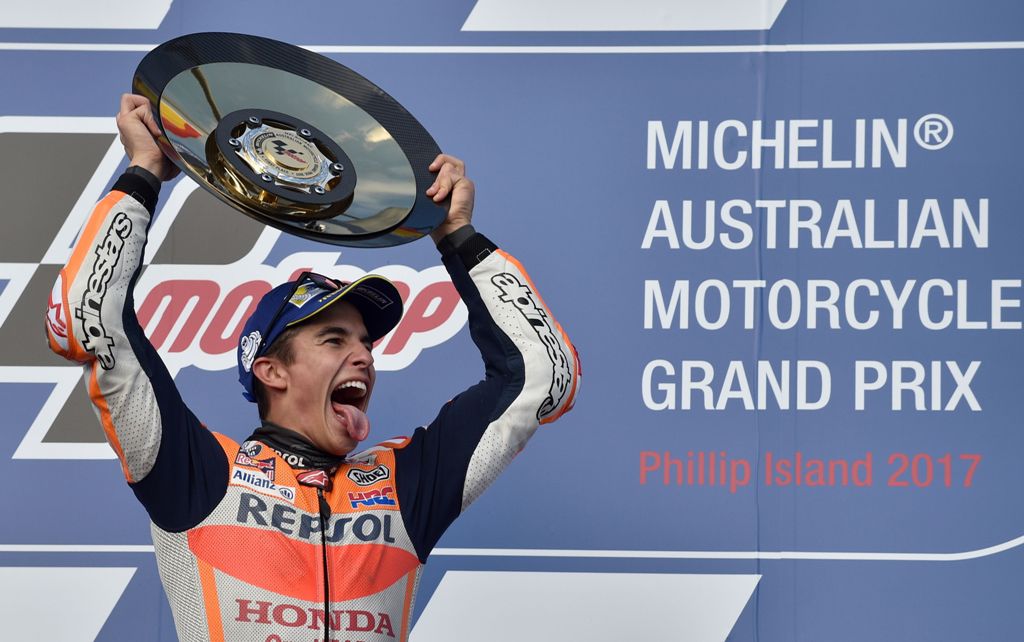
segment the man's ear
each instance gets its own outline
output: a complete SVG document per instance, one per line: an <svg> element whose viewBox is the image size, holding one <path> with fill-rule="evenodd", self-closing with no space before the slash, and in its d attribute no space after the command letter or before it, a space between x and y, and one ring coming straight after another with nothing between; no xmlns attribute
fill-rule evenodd
<svg viewBox="0 0 1024 642"><path fill-rule="evenodd" d="M256 359L252 366L253 375L267 388L282 391L287 388L288 378L288 374L280 360L270 357L261 357Z"/></svg>

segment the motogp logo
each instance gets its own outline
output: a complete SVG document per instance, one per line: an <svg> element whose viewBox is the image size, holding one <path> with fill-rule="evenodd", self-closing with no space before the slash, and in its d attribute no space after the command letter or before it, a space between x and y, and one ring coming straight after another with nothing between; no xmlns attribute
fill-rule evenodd
<svg viewBox="0 0 1024 642"><path fill-rule="evenodd" d="M439 266L420 271L405 266L391 265L367 270L351 265L337 265L338 252L307 252L287 255L276 265L245 261L225 266L203 265L150 265L140 278L135 292L140 323L172 374L192 365L207 370L227 370L235 367L241 329L262 296L275 285L295 278L304 271L311 270L345 281L354 281L372 272L392 279L405 301L405 313L396 328L376 344L373 352L377 371L400 370L411 364L422 350L446 341L466 323L466 310L443 268ZM249 336L250 347L242 347L243 366L251 367L251 354L255 354L259 337ZM264 235L279 236L275 230Z"/></svg>
<svg viewBox="0 0 1024 642"><path fill-rule="evenodd" d="M302 241L244 217L210 197L191 180L165 183L149 231L143 265L133 294L140 325L178 385L187 387L198 371L225 372L222 380L203 379L213 395L242 397L234 372L240 355L249 366L262 337L250 336L240 352L240 332L262 295L308 269L345 281L354 281L371 272L392 279L403 299L405 312L399 324L373 347L377 371L404 370L424 351L446 342L466 324L467 311L441 264L419 270L401 264L374 264L380 255L370 252L342 256L337 248ZM12 457L40 459L113 459L115 454L100 440L87 395L81 392L82 369L53 356L45 342L23 339L39 335L39 326L47 317L58 341L68 334L59 324L60 291L53 288L60 268L70 260L73 246L95 203L101 200L126 163L112 118L27 118L5 117L0 127L0 145L9 137L38 137L38 144L18 146L35 156L16 160L46 165L45 151L57 146L79 156L95 158L95 163L69 164L65 183L86 186L47 215L62 222L51 227L39 226L0 241L0 252L7 258L0 266L0 339L6 350L0 358L0 382L48 384L46 401L28 411L36 416ZM114 222L96 259L86 302L73 313L87 327L90 346L104 367L112 365L113 353L99 314L111 270L116 266L132 221ZM42 174L18 186L28 193L53 193L52 178Z"/></svg>

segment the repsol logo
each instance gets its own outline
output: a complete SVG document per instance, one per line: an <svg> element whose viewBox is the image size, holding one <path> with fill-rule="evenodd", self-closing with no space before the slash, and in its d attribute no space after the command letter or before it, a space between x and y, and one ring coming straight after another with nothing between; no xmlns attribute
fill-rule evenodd
<svg viewBox="0 0 1024 642"><path fill-rule="evenodd" d="M321 524L318 516L302 512L291 506L276 504L271 507L259 496L248 493L241 493L236 522L243 524L253 524L272 527L284 534L307 540L320 540ZM339 516L329 523L324 539L328 543L337 543L350 536L361 542L376 542L395 543L390 515L379 516L369 513L353 517Z"/></svg>
<svg viewBox="0 0 1024 642"><path fill-rule="evenodd" d="M293 468L306 468L306 463L304 457L290 453L284 452L275 448L273 450Z"/></svg>
<svg viewBox="0 0 1024 642"><path fill-rule="evenodd" d="M546 311L538 301L528 286L520 281L514 274L502 273L492 277L491 281L502 293L500 300L506 303L511 303L523 316L536 333L544 346L552 367L552 379L548 396L538 409L537 418L542 419L551 413L561 405L569 393L572 382L572 365L552 324Z"/></svg>
<svg viewBox="0 0 1024 642"><path fill-rule="evenodd" d="M87 281L87 288L80 307L75 309L75 315L82 323L81 342L84 348L95 356L103 369L109 370L114 367L115 361L112 348L114 344L113 338L107 334L102 322L102 305L111 279L124 247L124 240L131 234L132 222L124 212L119 212L114 217L103 240L94 251L96 257L92 271Z"/></svg>
<svg viewBox="0 0 1024 642"><path fill-rule="evenodd" d="M322 609L310 608L289 604L276 604L266 601L236 599L238 614L234 621L259 624L275 624L283 627L296 628L304 628L320 631L329 626L330 631L370 632L394 638L395 634L390 616L380 612L376 613L360 610L331 610L329 618Z"/></svg>

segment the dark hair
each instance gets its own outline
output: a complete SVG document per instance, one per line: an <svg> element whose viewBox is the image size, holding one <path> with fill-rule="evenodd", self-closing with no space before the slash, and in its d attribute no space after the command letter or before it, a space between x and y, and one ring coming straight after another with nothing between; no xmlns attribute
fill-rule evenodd
<svg viewBox="0 0 1024 642"><path fill-rule="evenodd" d="M294 353L292 349L292 340L298 331L298 327L289 327L280 334L261 357L267 357L276 359L289 366L294 360ZM263 383L253 374L253 394L256 399L259 417L264 420L269 410L269 403Z"/></svg>

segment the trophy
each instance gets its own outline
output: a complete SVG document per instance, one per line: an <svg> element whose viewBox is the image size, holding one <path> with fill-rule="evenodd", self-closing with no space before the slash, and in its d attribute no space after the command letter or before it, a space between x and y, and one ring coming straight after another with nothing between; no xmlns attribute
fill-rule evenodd
<svg viewBox="0 0 1024 642"><path fill-rule="evenodd" d="M424 194L435 178L426 168L440 151L435 141L405 108L373 83L339 63L296 46L264 38L232 33L197 33L176 38L155 48L140 62L133 79L133 91L148 98L161 129L160 148L186 174L225 203L266 224L301 237L337 245L375 247L399 245L424 236L444 221L446 211Z"/></svg>

